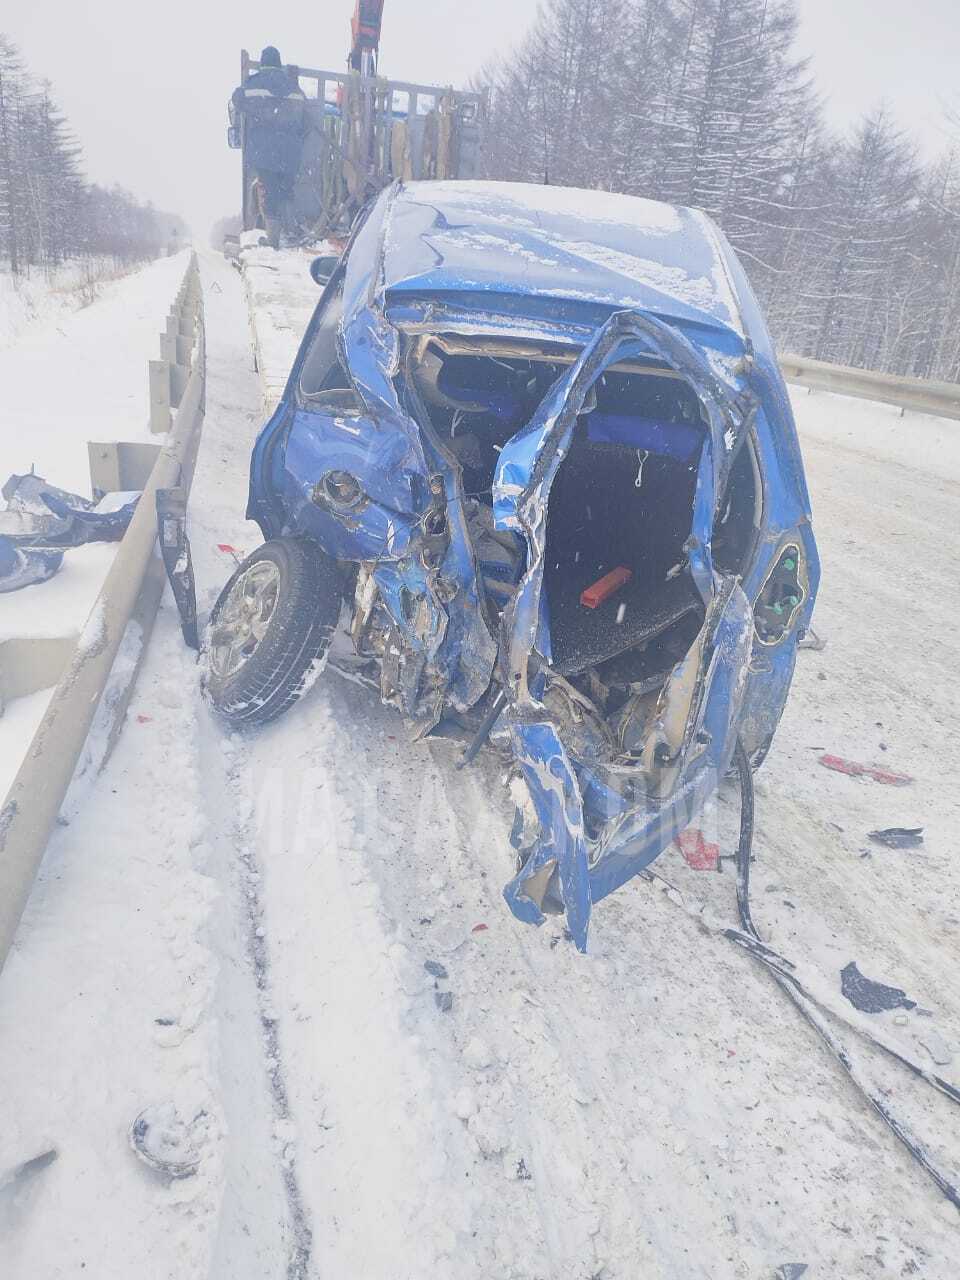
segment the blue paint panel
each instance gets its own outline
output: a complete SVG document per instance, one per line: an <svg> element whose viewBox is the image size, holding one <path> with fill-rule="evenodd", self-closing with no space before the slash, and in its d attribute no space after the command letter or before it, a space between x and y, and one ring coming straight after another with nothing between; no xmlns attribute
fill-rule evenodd
<svg viewBox="0 0 960 1280"><path fill-rule="evenodd" d="M692 424L660 421L637 416L594 411L587 418L587 436L590 441L596 443L622 444L660 456L666 456L687 463L694 457L703 439L703 431Z"/></svg>
<svg viewBox="0 0 960 1280"><path fill-rule="evenodd" d="M737 299L725 276L721 247L710 224L699 212L606 193L512 183L458 182L424 182L402 185L391 202L383 250L382 288L390 294L417 292L436 294L451 289L565 297L742 331Z"/></svg>

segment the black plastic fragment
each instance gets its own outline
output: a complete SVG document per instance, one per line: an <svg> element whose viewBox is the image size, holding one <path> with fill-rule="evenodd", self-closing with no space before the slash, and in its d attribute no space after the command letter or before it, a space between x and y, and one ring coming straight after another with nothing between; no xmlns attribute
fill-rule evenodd
<svg viewBox="0 0 960 1280"><path fill-rule="evenodd" d="M786 1263L779 1266L776 1273L776 1280L799 1280L808 1270L808 1264L800 1263Z"/></svg>
<svg viewBox="0 0 960 1280"><path fill-rule="evenodd" d="M444 966L440 963L432 960L428 960L424 962L424 968L428 974L439 979L444 979L448 978L448 972Z"/></svg>
<svg viewBox="0 0 960 1280"><path fill-rule="evenodd" d="M453 993L437 991L434 994L437 1007L440 1012L451 1012L453 1003Z"/></svg>
<svg viewBox="0 0 960 1280"><path fill-rule="evenodd" d="M916 1002L908 998L904 991L872 980L862 975L855 962L850 962L841 972L841 987L842 993L854 1007L863 1012L875 1013L900 1008L913 1010L916 1006Z"/></svg>
<svg viewBox="0 0 960 1280"><path fill-rule="evenodd" d="M893 827L868 832L868 838L873 841L889 848L908 848L923 845L923 828L906 828Z"/></svg>
<svg viewBox="0 0 960 1280"><path fill-rule="evenodd" d="M180 487L156 490L156 506L161 554L179 613L182 633L186 645L197 652L200 647L198 631L195 583L190 546L186 531L186 491Z"/></svg>

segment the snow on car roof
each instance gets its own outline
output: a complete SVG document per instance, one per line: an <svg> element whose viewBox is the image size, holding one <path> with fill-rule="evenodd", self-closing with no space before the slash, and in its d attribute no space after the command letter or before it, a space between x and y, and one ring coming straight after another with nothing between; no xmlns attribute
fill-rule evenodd
<svg viewBox="0 0 960 1280"><path fill-rule="evenodd" d="M543 296L638 309L681 320L744 333L736 291L727 268L728 249L711 221L699 211L617 193L507 182L442 181L409 183L395 188L384 219L382 286L390 293L460 291Z"/></svg>

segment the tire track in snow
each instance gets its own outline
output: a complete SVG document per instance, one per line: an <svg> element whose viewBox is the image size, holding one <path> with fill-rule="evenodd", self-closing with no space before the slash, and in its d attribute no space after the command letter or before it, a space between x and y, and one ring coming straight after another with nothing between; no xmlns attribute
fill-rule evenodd
<svg viewBox="0 0 960 1280"><path fill-rule="evenodd" d="M281 1036L277 1020L267 916L261 896L262 874L253 827L253 793L249 785L248 744L241 735L226 736L204 704L197 709L204 803L210 836L221 848L221 865L234 877L239 893L229 895L242 915L241 930L255 991L263 1067L273 1119L273 1148L285 1200L287 1258L284 1263L286 1280L307 1280L311 1276L312 1232L298 1175L295 1120L290 1103ZM205 286L208 379L206 421L190 505L190 527L196 564L201 622L233 566L228 557L217 552L217 545L226 541L251 548L260 542L259 532L243 519L248 458L260 417L260 383L253 372L247 320L238 277L228 264L206 253L201 260Z"/></svg>
<svg viewBox="0 0 960 1280"><path fill-rule="evenodd" d="M316 1235L316 1260L321 1274L361 1275L376 1280L397 1275L463 1277L556 1275L547 1237L530 1205L529 1184L505 1179L499 1157L480 1159L466 1129L470 1106L463 1096L469 1072L458 1073L448 1065L447 1035L452 1015L438 1010L420 949L412 944L406 922L387 910L367 857L394 858L395 844L383 826L372 832L369 819L377 804L364 782L370 775L341 726L345 723L323 696L305 700L289 717L252 739L250 763L261 789L260 854L284 1000L279 1014L291 1069L291 1096L301 1118L302 1155ZM506 1229L514 1196L513 1214L526 1218L521 1228ZM520 1270L510 1271L518 1251ZM383 712L373 703L373 720Z"/></svg>
<svg viewBox="0 0 960 1280"><path fill-rule="evenodd" d="M204 797L211 817L232 848L243 901L246 949L255 985L263 1051L274 1121L274 1151L279 1163L288 1214L289 1245L285 1280L308 1280L312 1247L312 1234L299 1181L296 1153L296 1127L289 1099L277 1017L265 911L260 890L262 874L252 830L253 810L246 766L247 746L236 734L220 742L220 763L208 748L204 771L207 784ZM224 830L223 814L234 815Z"/></svg>

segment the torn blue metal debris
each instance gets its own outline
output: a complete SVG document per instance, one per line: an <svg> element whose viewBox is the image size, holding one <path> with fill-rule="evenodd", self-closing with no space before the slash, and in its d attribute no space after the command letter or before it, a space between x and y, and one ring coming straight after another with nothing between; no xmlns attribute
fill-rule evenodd
<svg viewBox="0 0 960 1280"><path fill-rule="evenodd" d="M13 474L0 491L6 505L0 513L0 533L22 549L75 547L94 541L119 541L123 536L136 509L139 492L109 493L97 503L49 484L42 476L32 472L21 475Z"/></svg>
<svg viewBox="0 0 960 1280"><path fill-rule="evenodd" d="M511 751L517 869L503 893L516 917L535 923L560 910L578 947L585 950L592 905L650 863L697 813L727 771L738 736L756 763L768 749L788 693L799 640L810 622L820 576L806 487L790 405L764 321L733 251L704 214L625 196L518 184L433 182L394 185L371 204L320 298L279 406L252 451L249 511L267 540L254 567L240 566L218 602L212 626L210 692L227 719L251 724L293 701L322 642L292 644L276 698L253 678L260 641L276 626L276 598L290 589L279 553L277 584L247 607L275 542L294 539L337 571L328 578L347 601L339 627L349 641L334 660L373 681L421 737L451 708L480 722L497 697L504 703L496 724ZM617 568L617 590L594 609L580 603L583 590Z"/></svg>

